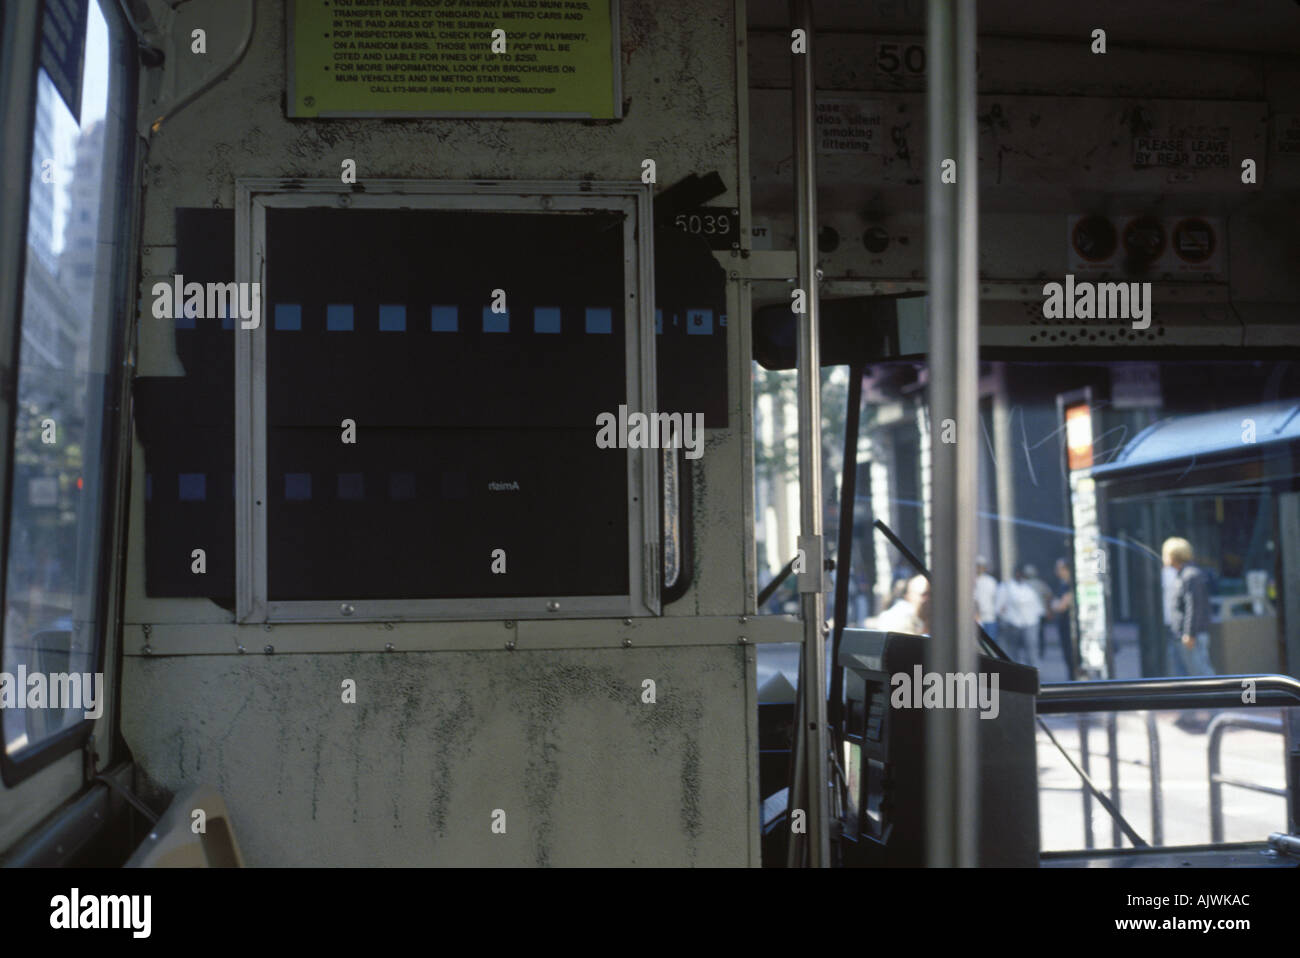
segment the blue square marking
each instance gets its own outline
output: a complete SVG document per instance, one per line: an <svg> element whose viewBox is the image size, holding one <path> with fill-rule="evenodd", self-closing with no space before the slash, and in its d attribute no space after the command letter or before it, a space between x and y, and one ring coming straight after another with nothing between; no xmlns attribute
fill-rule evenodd
<svg viewBox="0 0 1300 958"><path fill-rule="evenodd" d="M180 501L201 501L206 499L206 478L204 473L193 474L181 473L178 477L178 497Z"/></svg>
<svg viewBox="0 0 1300 958"><path fill-rule="evenodd" d="M300 501L310 500L312 496L311 473L285 473L285 499Z"/></svg>
<svg viewBox="0 0 1300 958"><path fill-rule="evenodd" d="M490 307L483 307L482 315L483 333L509 333L509 312L499 313L493 313Z"/></svg>
<svg viewBox="0 0 1300 958"><path fill-rule="evenodd" d="M708 309L687 310L687 335L710 335L713 331L713 311Z"/></svg>
<svg viewBox="0 0 1300 958"><path fill-rule="evenodd" d="M146 473L145 480L145 501L151 501L153 488L153 478L151 474Z"/></svg>
<svg viewBox="0 0 1300 958"><path fill-rule="evenodd" d="M561 310L557 307L536 307L534 311L534 333L560 334L561 330Z"/></svg>
<svg viewBox="0 0 1300 958"><path fill-rule="evenodd" d="M612 312L609 308L601 307L588 307L585 311L585 331L590 334L612 334Z"/></svg>
<svg viewBox="0 0 1300 958"><path fill-rule="evenodd" d="M663 313L662 309L655 309L655 333L662 336L663 330Z"/></svg>
<svg viewBox="0 0 1300 958"><path fill-rule="evenodd" d="M340 500L360 500L364 498L364 475L360 473L339 473L337 487L337 495Z"/></svg>
<svg viewBox="0 0 1300 958"><path fill-rule="evenodd" d="M414 472L395 472L390 474L389 485L390 500L396 501L413 500L416 496L416 478Z"/></svg>
<svg viewBox="0 0 1300 958"><path fill-rule="evenodd" d="M274 329L279 330L301 331L302 308L300 304L276 304L274 312Z"/></svg>
<svg viewBox="0 0 1300 958"><path fill-rule="evenodd" d="M352 304L328 304L326 312L327 323L326 327L328 331L352 331L354 327L354 313Z"/></svg>
<svg viewBox="0 0 1300 958"><path fill-rule="evenodd" d="M406 331L406 309L404 305L379 305L379 331Z"/></svg>
<svg viewBox="0 0 1300 958"><path fill-rule="evenodd" d="M458 328L458 308L453 305L434 305L431 310L431 330L435 332L456 332Z"/></svg>

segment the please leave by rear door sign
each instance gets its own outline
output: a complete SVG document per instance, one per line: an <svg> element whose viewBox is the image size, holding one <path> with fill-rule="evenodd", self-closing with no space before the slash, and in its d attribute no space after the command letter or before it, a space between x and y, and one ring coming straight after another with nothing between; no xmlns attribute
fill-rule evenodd
<svg viewBox="0 0 1300 958"><path fill-rule="evenodd" d="M1135 168L1171 167L1197 169L1228 169L1231 165L1231 147L1229 127L1177 126L1133 137L1133 164Z"/></svg>
<svg viewBox="0 0 1300 958"><path fill-rule="evenodd" d="M1274 143L1274 150L1281 154L1300 155L1300 114L1291 114L1278 114L1275 118Z"/></svg>
<svg viewBox="0 0 1300 958"><path fill-rule="evenodd" d="M292 117L443 117L612 118L621 117L616 0L288 0L288 115Z"/></svg>

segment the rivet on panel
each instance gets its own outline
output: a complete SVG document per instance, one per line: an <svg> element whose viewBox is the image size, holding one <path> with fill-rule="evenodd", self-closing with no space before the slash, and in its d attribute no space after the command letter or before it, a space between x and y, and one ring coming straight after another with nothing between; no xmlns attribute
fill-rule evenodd
<svg viewBox="0 0 1300 958"><path fill-rule="evenodd" d="M340 604L340 611L343 616L351 616L355 611L354 605L345 602Z"/></svg>
<svg viewBox="0 0 1300 958"><path fill-rule="evenodd" d="M247 648L241 644L237 646L237 650L239 654L245 654Z"/></svg>
<svg viewBox="0 0 1300 958"><path fill-rule="evenodd" d="M515 626L515 622L512 620L507 620L503 623L507 629L513 629Z"/></svg>
<svg viewBox="0 0 1300 958"><path fill-rule="evenodd" d="M630 638L624 638L622 642L623 648L630 648L632 643Z"/></svg>
<svg viewBox="0 0 1300 958"><path fill-rule="evenodd" d="M394 647L393 643L387 643L385 646L385 651L390 652L394 651Z"/></svg>
<svg viewBox="0 0 1300 958"><path fill-rule="evenodd" d="M516 647L516 643L514 639L511 639L506 642L505 646L507 650L513 651Z"/></svg>
<svg viewBox="0 0 1300 958"><path fill-rule="evenodd" d="M749 644L749 641L747 637L742 635L737 638L740 645Z"/></svg>
<svg viewBox="0 0 1300 958"><path fill-rule="evenodd" d="M274 646L269 644L264 647L264 652L267 654L274 654Z"/></svg>
<svg viewBox="0 0 1300 958"><path fill-rule="evenodd" d="M152 655L152 650L150 645L146 644L143 648L143 655Z"/></svg>
<svg viewBox="0 0 1300 958"><path fill-rule="evenodd" d="M632 621L630 617L625 617L623 620L623 624L626 626L632 626Z"/></svg>
<svg viewBox="0 0 1300 958"><path fill-rule="evenodd" d="M547 604L547 612L555 612L559 611L560 607L560 603L555 600L550 600Z"/></svg>

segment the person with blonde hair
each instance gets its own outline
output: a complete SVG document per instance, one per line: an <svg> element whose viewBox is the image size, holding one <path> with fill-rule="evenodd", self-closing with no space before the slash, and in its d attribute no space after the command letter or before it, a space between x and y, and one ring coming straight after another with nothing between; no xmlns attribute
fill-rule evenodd
<svg viewBox="0 0 1300 958"><path fill-rule="evenodd" d="M1172 537L1165 540L1161 551L1163 564L1173 570L1172 593L1169 603L1171 619L1169 630L1169 658L1174 675L1215 675L1210 659L1209 648L1210 609L1207 577L1204 571L1192 563L1194 551L1187 539Z"/></svg>

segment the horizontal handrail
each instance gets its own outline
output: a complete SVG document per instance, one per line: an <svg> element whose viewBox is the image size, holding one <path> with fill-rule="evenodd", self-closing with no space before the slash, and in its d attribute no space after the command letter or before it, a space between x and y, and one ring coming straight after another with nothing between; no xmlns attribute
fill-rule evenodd
<svg viewBox="0 0 1300 958"><path fill-rule="evenodd" d="M1218 707L1272 707L1300 705L1300 681L1290 676L1276 674L1101 680L1046 684L1041 687L1037 700L1037 713L1052 714L1153 709L1188 709ZM1247 689L1251 692L1249 701L1243 700Z"/></svg>

